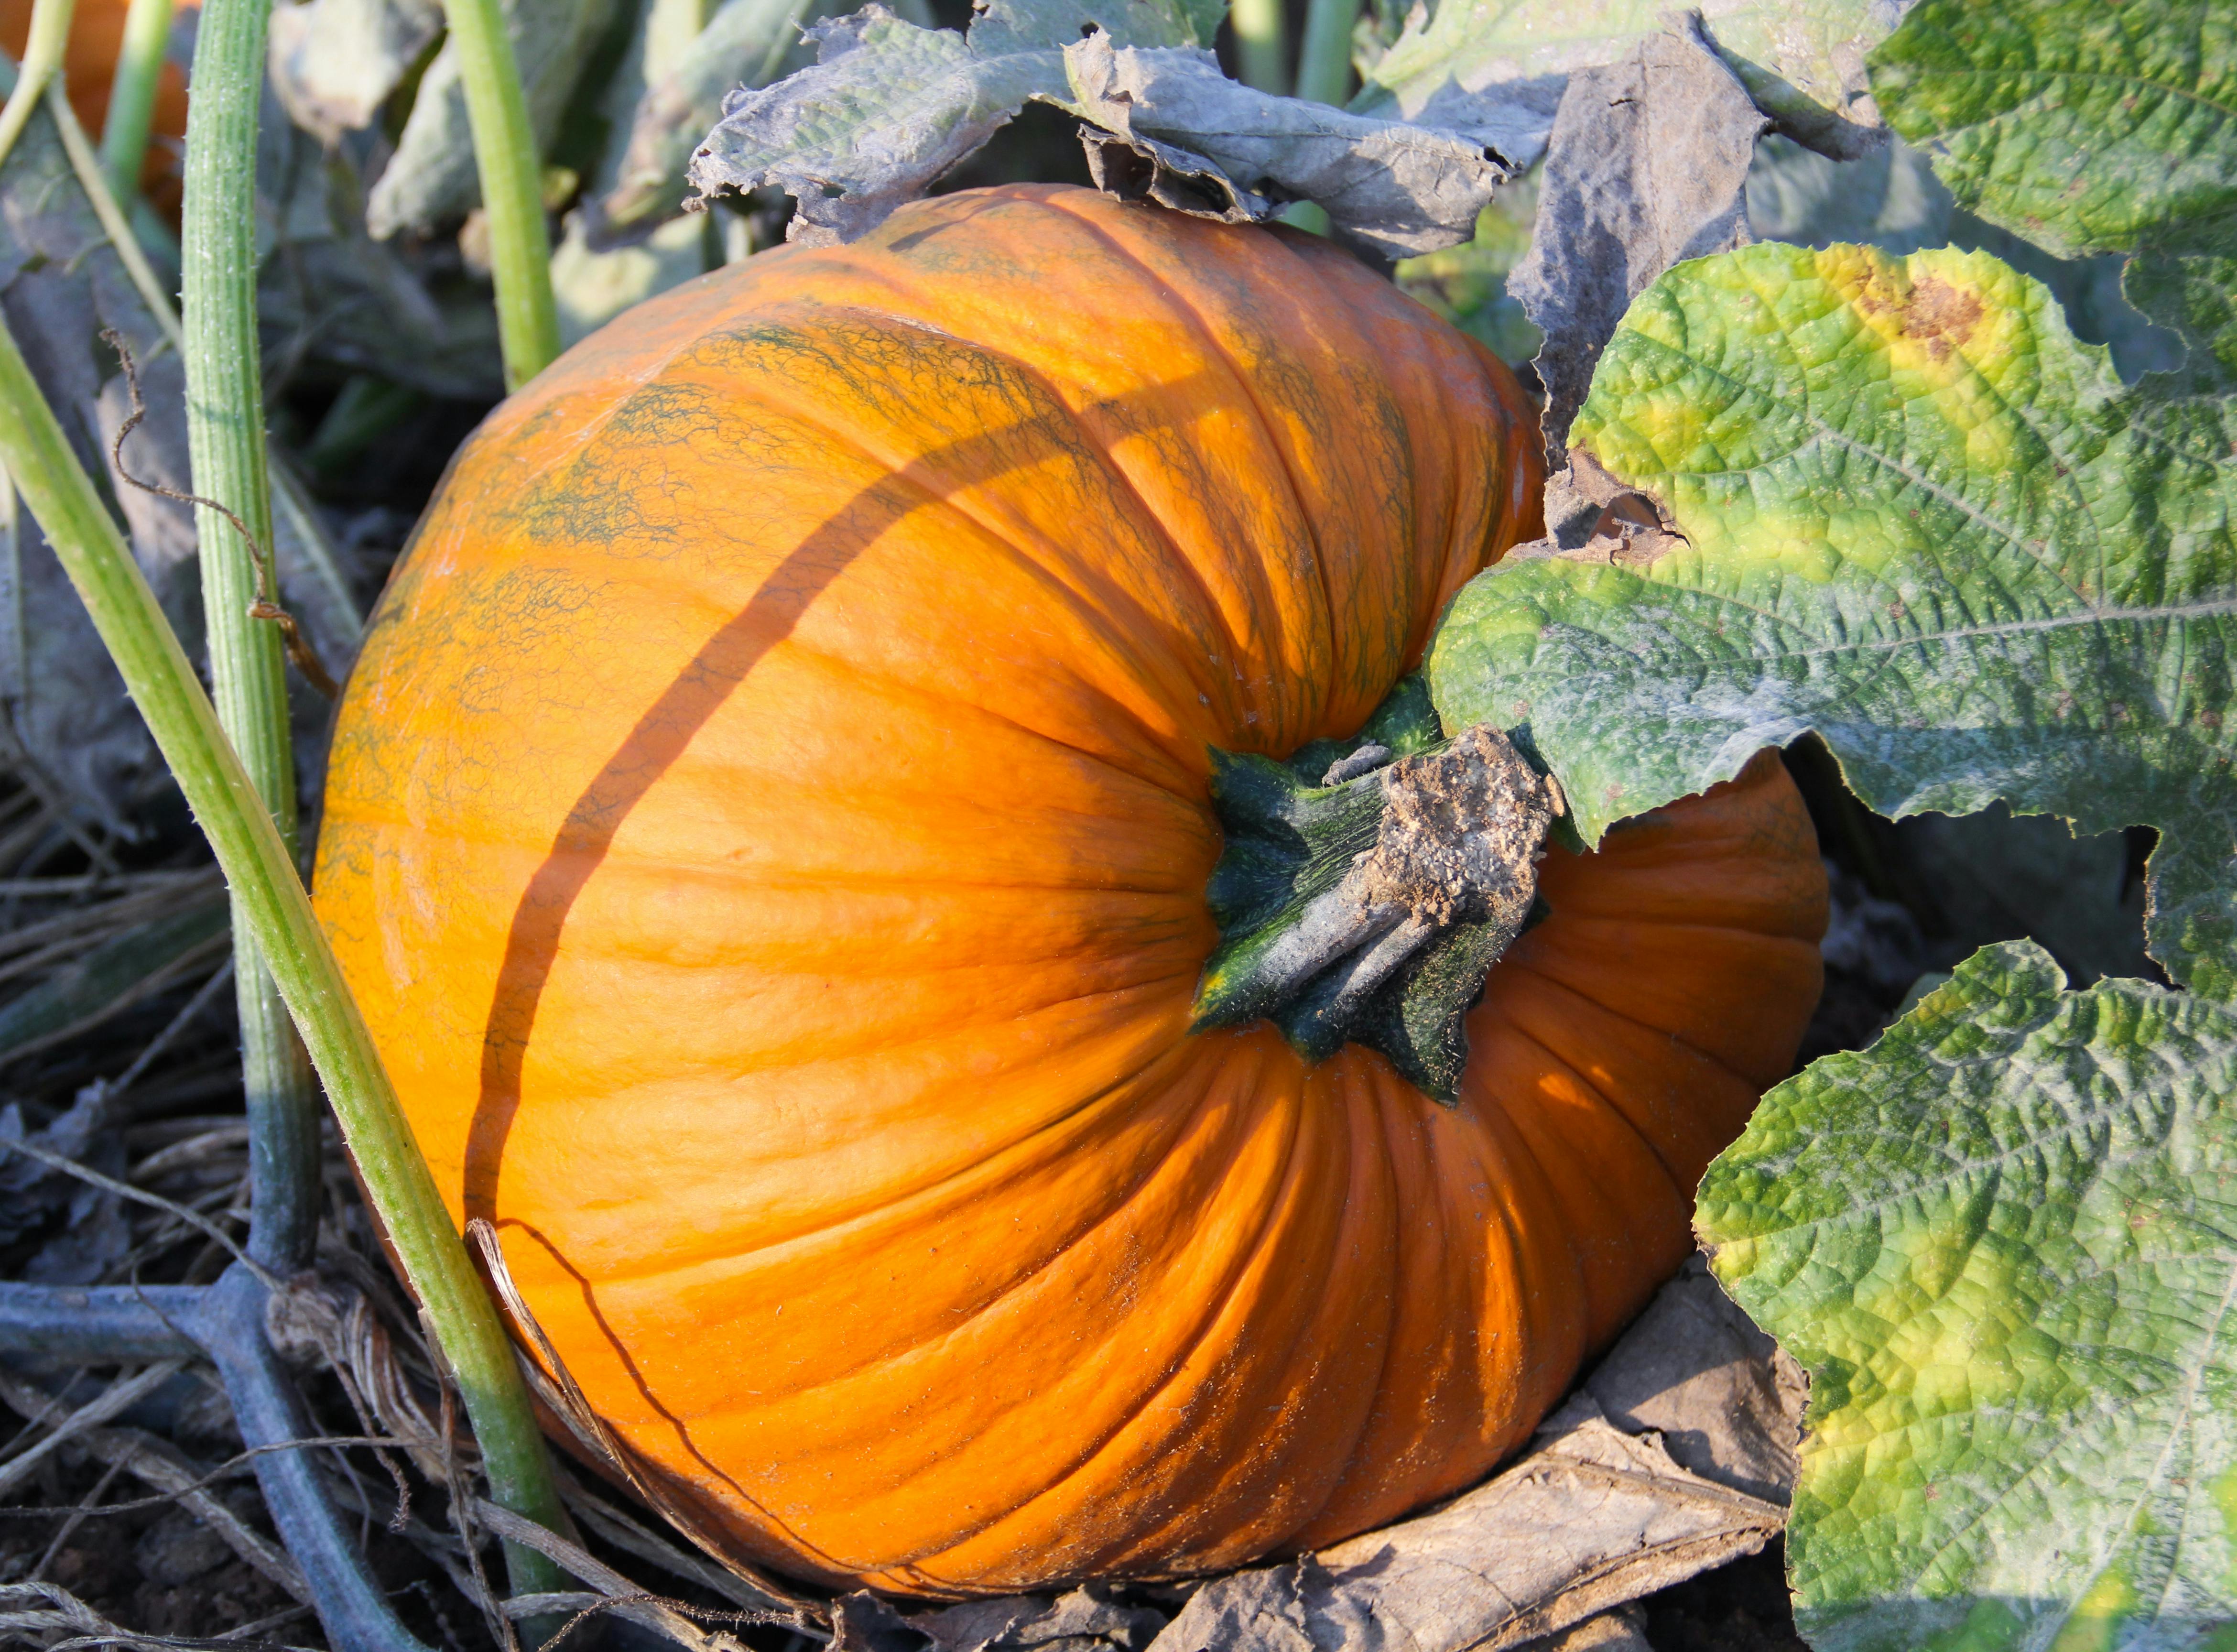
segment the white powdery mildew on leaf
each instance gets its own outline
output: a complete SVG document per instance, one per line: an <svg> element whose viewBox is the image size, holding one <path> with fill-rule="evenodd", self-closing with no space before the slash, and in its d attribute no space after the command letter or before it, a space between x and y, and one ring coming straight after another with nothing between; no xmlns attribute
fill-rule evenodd
<svg viewBox="0 0 2237 1652"><path fill-rule="evenodd" d="M1618 479L1660 495L1692 544L1643 569L1549 558L1491 572L1462 592L1430 658L1433 693L1448 724L1520 725L1564 783L1588 842L1615 821L1732 776L1752 750L1814 729L1840 757L1851 787L1880 813L1973 812L2002 797L2020 812L2061 814L2088 832L2149 823L2164 834L2151 862L2151 950L2180 980L2215 993L2237 986L2237 732L2227 725L2237 624L2237 549L2228 512L2237 475L2217 400L2172 406L2159 386L2124 388L2102 350L2075 343L2044 290L1986 254L1929 251L1897 261L1867 248L1761 246L1679 267L1634 304L1604 358L1574 433ZM2177 414L2209 433L2167 439Z"/></svg>
<svg viewBox="0 0 2237 1652"><path fill-rule="evenodd" d="M2020 942L1984 948L1868 1051L1829 1057L1769 1094L1745 1134L1704 1178L1698 1219L1726 1287L1813 1375L1790 1549L1802 1628L1820 1652L1914 1652L1917 1648L2082 1645L2160 1649L2218 1645L2237 1613L2237 1019L2225 1005L2127 981L2070 994L2041 949Z"/></svg>

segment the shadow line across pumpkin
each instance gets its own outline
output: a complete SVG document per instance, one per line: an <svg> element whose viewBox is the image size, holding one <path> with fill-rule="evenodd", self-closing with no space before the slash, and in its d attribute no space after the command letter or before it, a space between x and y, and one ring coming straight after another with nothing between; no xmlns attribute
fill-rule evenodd
<svg viewBox="0 0 2237 1652"><path fill-rule="evenodd" d="M544 1330L639 1464L743 1556L821 1579L934 1594L998 1593L1071 1577L1203 1571L1357 1532L1473 1482L1505 1455L1686 1251L1693 1181L1786 1065L1817 991L1824 882L1806 817L1776 760L1542 868L1547 917L1489 977L1455 1109L1436 1107L1357 1046L1309 1067L1264 1024L1191 1034L1191 1000L1216 936L1203 894L1221 844L1208 793L1213 749L1275 756L1355 732L1423 650L1450 596L1528 527L1538 487L1527 404L1498 363L1330 246L1033 185L924 202L851 248L772 254L675 291L584 342L493 417L461 455L378 611L339 724L317 877L319 906L454 1215L489 1217Z"/></svg>

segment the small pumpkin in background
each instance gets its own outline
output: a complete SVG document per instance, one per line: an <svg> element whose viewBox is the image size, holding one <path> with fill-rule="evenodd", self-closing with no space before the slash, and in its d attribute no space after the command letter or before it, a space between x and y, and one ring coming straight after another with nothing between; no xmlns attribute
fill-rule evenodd
<svg viewBox="0 0 2237 1652"><path fill-rule="evenodd" d="M114 73L123 40L129 0L76 0L63 71L70 104L82 126L97 142L104 127ZM186 79L177 63L166 63L160 72L150 126L151 136L141 173L141 192L169 221L177 222L182 191L182 151L188 105ZM0 0L0 50L19 63L26 48L33 0ZM200 0L174 0L181 9L197 7Z"/></svg>
<svg viewBox="0 0 2237 1652"><path fill-rule="evenodd" d="M1267 1022L1194 1031L1193 997L1218 936L1204 892L1223 847L1211 797L1217 753L1284 756L1357 732L1422 656L1448 598L1534 524L1540 479L1530 407L1498 361L1328 243L1033 185L954 195L906 208L857 244L757 257L644 304L577 347L495 413L462 453L380 604L340 713L316 872L317 903L455 1217L492 1221L521 1298L637 1475L716 1546L826 1583L967 1596L1087 1576L1182 1575L1346 1537L1475 1482L1509 1451L1686 1252L1694 1180L1788 1065L1818 989L1825 885L1807 816L1776 760L1541 868L1546 915L1489 971L1451 1107L1356 1043L1308 1062Z"/></svg>

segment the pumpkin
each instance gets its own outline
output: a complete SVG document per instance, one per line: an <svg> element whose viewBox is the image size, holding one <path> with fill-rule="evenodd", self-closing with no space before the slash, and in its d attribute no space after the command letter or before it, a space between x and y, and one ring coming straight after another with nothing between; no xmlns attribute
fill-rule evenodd
<svg viewBox="0 0 2237 1652"><path fill-rule="evenodd" d="M835 1583L958 1596L1089 1576L1185 1575L1344 1537L1469 1484L1506 1456L1686 1252L1694 1180L1788 1066L1818 990L1825 889L1810 823L1778 762L1613 833L1597 855L1549 851L1540 885L1550 912L1489 973L1454 1107L1435 1105L1358 1044L1308 1063L1266 1022L1192 1031L1191 1001L1217 936L1204 892L1223 844L1209 796L1216 752L1279 756L1356 732L1422 651L1455 591L1534 522L1536 436L1527 400L1492 357L1328 243L1038 185L960 194L906 208L855 245L782 249L643 304L577 347L493 414L462 452L380 603L339 715L316 873L316 901L454 1216L493 1222L510 1280L634 1473L729 1555Z"/></svg>

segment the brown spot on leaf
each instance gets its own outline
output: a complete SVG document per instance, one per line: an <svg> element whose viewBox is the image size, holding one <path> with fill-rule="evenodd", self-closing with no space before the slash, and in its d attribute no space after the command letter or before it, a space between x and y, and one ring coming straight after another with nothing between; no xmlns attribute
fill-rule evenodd
<svg viewBox="0 0 2237 1652"><path fill-rule="evenodd" d="M1930 275L1915 283L1898 311L1898 323L1904 335L1924 341L1930 355L1937 361L1945 359L1953 348L1961 348L1969 341L1984 311L1977 294L1957 287Z"/></svg>

